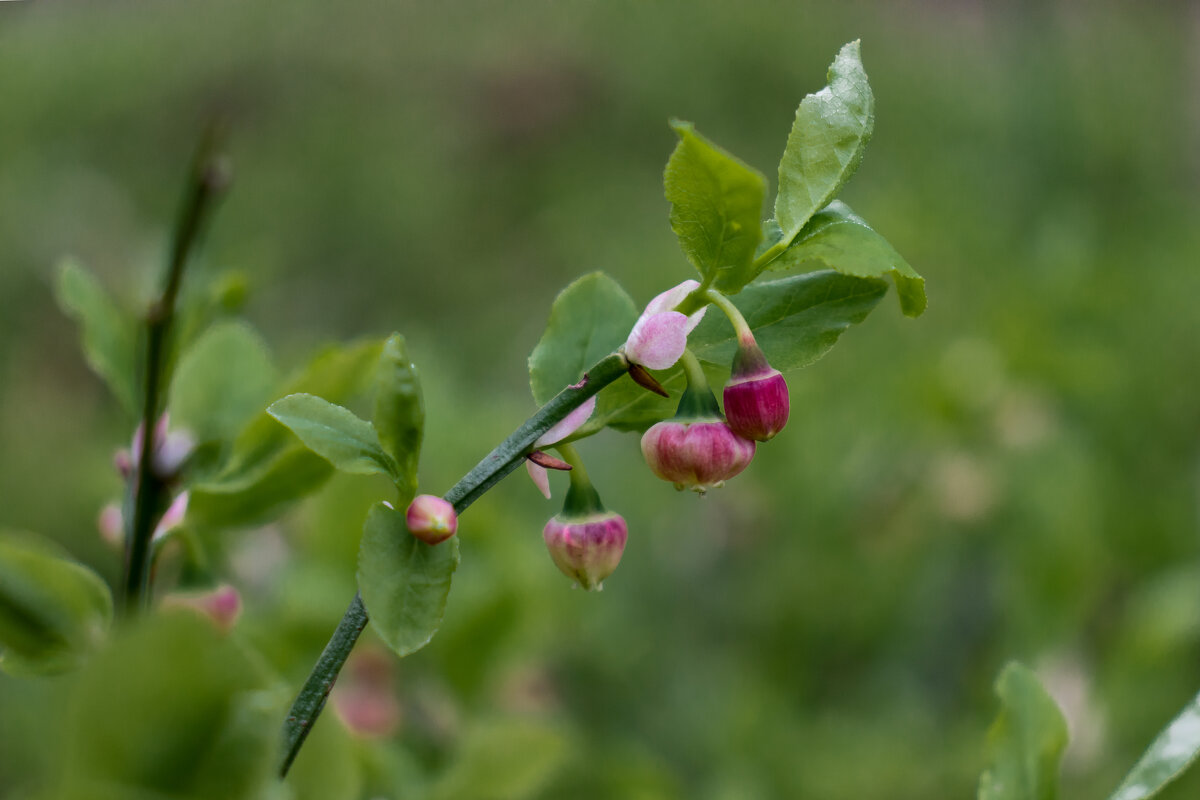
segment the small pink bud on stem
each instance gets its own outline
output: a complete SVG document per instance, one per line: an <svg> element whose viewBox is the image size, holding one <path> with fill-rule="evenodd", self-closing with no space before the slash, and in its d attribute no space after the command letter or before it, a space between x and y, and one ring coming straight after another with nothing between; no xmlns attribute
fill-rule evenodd
<svg viewBox="0 0 1200 800"><path fill-rule="evenodd" d="M417 496L408 507L405 515L407 527L412 534L427 544L436 545L455 535L458 523L456 512L450 503L440 497L425 494Z"/></svg>
<svg viewBox="0 0 1200 800"><path fill-rule="evenodd" d="M786 424L791 410L787 384L781 373L770 366L751 333L747 330L739 339L739 347L734 359L731 376L723 391L726 418L730 427L741 436L761 442L770 441Z"/></svg>

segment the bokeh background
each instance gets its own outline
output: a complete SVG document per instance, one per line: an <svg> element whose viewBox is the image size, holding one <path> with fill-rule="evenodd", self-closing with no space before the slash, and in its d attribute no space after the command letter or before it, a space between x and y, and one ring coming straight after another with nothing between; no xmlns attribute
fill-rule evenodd
<svg viewBox="0 0 1200 800"><path fill-rule="evenodd" d="M512 477L463 516L462 561L441 634L416 657L359 665L386 673L397 703L388 737L330 733L305 773L328 781L326 797L413 796L551 798L926 798L972 796L995 703L990 683L1010 657L1032 664L1067 712L1074 738L1063 768L1067 797L1105 797L1156 732L1200 687L1200 568L1196 525L1200 484L1200 6L1186 2L599 3L217 3L179 4L8 2L0 6L0 525L48 533L111 580L120 561L96 536L96 511L120 490L109 460L132 426L79 356L75 327L52 303L54 264L74 254L133 309L156 279L188 154L210 113L228 117L236 181L206 242L204 266L242 271L251 287L245 310L287 368L325 341L404 331L423 375L429 412L422 487L440 493L532 410L524 367L558 289L579 274L603 268L642 302L689 273L666 220L660 173L674 141L665 121L677 115L772 177L798 100L823 85L825 68L842 43L858 37L878 103L875 139L843 196L927 278L931 306L918 322L903 318L890 297L823 360L791 377L792 423L741 478L703 500L677 493L641 468L635 435L605 434L584 446L603 497L631 523L624 563L598 596L572 590L545 556L539 530L558 507ZM340 478L274 527L232 535L244 558L275 565L242 585L247 609L239 630L296 687L351 597L358 529L379 484ZM53 682L0 680L0 794L23 784L32 764L53 763L54 744L31 734ZM1194 776L1163 797L1195 797Z"/></svg>

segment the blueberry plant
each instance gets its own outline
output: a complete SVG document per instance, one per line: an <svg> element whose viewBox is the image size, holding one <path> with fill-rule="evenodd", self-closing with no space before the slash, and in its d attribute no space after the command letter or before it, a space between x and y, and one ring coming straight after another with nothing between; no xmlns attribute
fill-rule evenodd
<svg viewBox="0 0 1200 800"><path fill-rule="evenodd" d="M598 271L567 285L554 302L546 330L529 357L530 389L540 408L442 495L417 494L425 410L417 371L400 334L325 349L293 376L280 379L263 338L235 315L243 286L229 276L186 276L195 246L230 178L215 132L202 142L190 173L160 292L140 317L125 313L82 266L67 262L58 274L58 302L80 327L85 358L131 415L132 443L113 458L127 491L100 515L101 535L125 554L118 592L45 538L21 532L0 533L0 669L15 676L56 676L69 698L57 722L60 758L29 797L287 797L292 790L283 782L315 726L339 674L367 625L401 659L427 645L438 631L459 560L459 515L521 465L549 500L549 470L568 473L564 502L542 531L551 564L584 590L598 590L618 569L630 531L625 519L603 503L585 468L582 442L608 429L639 432L645 468L675 488L705 494L752 467L756 452L784 430L790 413L786 374L817 361L850 326L862 323L894 283L902 313L917 318L926 308L924 281L885 240L836 196L858 168L874 127L873 98L855 41L841 48L829 70L829 85L801 101L781 159L771 218L763 222L768 180L681 120L670 123L678 139L663 175L670 220L692 274L650 301L642 311L616 281ZM320 487L335 472L384 475L394 487L364 514L355 596L302 687L289 689L236 627L242 598L228 576L224 532L267 524ZM1016 663L1003 670L997 688L1003 708L991 732L989 763L978 792L985 800L1045 800L1056 796L1057 762L1067 739L1063 718L1032 672ZM1200 697L1157 740L1112 798L1150 798L1200 752ZM98 723L117 719L125 723L107 732ZM369 420L349 409L370 408Z"/></svg>

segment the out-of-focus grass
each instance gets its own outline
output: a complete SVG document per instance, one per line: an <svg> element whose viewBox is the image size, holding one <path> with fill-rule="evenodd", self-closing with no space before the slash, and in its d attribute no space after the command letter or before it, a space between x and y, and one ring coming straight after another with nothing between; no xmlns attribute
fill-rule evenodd
<svg viewBox="0 0 1200 800"><path fill-rule="evenodd" d="M96 509L119 486L106 464L131 427L81 364L70 324L52 308L48 286L56 258L73 252L132 304L157 269L183 166L201 120L214 109L229 116L237 178L204 252L207 267L244 269L254 288L248 309L287 364L328 338L403 330L426 379L430 412L422 484L440 492L531 410L522 370L558 288L582 272L605 268L641 301L688 274L667 223L660 173L672 143L667 116L691 118L705 134L771 175L798 99L823 85L824 68L840 43L859 36L878 102L876 137L845 197L929 279L930 311L917 323L901 319L890 299L822 362L792 377L793 422L742 477L703 501L677 494L639 468L635 437L610 435L584 446L604 498L631 522L626 559L601 596L570 591L544 555L538 531L555 507L513 478L463 517L463 563L440 638L399 668L406 720L396 744L435 773L471 722L514 713L554 718L573 743L537 796L919 798L970 794L993 706L989 683L1007 657L1028 659L1067 704L1077 739L1066 765L1069 796L1100 796L1195 690L1200 598L1187 588L1196 557L1200 252L1196 17L1185 4L887 3L416 5L216 2L193 14L174 6L8 3L0 36L0 524L48 532L111 578L118 564L93 534ZM284 526L299 555L248 600L247 630L291 682L300 681L350 594L357 525L374 488L343 480ZM26 761L49 746L26 733L38 713L39 693L0 681L0 787L19 784ZM1195 778L1164 797L1191 796Z"/></svg>

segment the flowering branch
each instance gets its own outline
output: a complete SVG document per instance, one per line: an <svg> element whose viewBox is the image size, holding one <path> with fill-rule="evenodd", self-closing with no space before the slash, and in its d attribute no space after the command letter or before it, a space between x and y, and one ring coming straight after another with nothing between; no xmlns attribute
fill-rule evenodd
<svg viewBox="0 0 1200 800"><path fill-rule="evenodd" d="M146 318L145 380L141 416L141 437L139 451L134 453L135 471L129 485L127 504L132 510L127 519L123 605L126 614L136 613L148 603L153 549L151 545L157 518L166 503L169 477L156 469L155 454L162 443L156 423L162 401L167 345L185 267L201 232L215 205L216 200L229 184L227 166L219 154L220 134L215 126L209 129L197 149L173 237L163 294L151 305Z"/></svg>
<svg viewBox="0 0 1200 800"><path fill-rule="evenodd" d="M456 513L460 513L521 464L539 438L575 410L629 370L629 362L622 354L614 353L602 359L587 371L579 383L562 390L486 456L445 494L444 499L452 504ZM299 750L323 708L336 679L369 619L360 595L356 594L289 711L283 730L283 751L279 768L280 778L286 776Z"/></svg>

